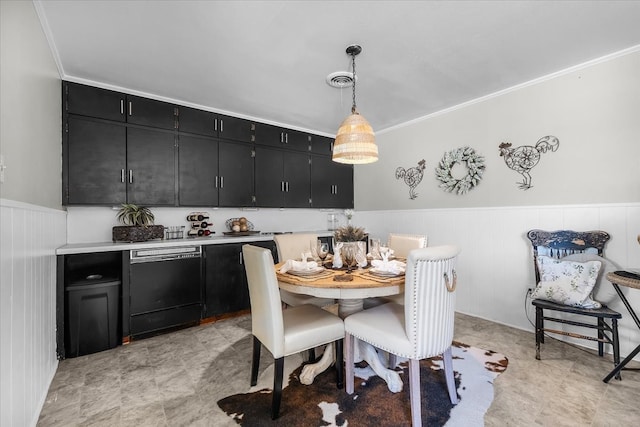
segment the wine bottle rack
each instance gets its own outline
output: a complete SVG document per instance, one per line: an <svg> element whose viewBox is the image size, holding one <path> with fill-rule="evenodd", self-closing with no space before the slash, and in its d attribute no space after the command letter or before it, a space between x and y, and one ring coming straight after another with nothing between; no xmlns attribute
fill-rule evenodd
<svg viewBox="0 0 640 427"><path fill-rule="evenodd" d="M190 225L190 228L188 232L188 237L194 238L197 237L208 237L216 233L212 229L213 225L214 225L211 221L210 216L208 212L192 212L185 216Z"/></svg>

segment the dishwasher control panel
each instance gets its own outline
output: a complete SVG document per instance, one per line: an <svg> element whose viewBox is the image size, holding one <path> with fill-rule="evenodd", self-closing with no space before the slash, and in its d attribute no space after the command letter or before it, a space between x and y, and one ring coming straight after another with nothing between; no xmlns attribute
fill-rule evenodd
<svg viewBox="0 0 640 427"><path fill-rule="evenodd" d="M202 251L201 246L187 246L183 247L164 248L156 249L146 249L130 250L130 261L133 265L135 263L165 261L170 260L190 258L200 258Z"/></svg>

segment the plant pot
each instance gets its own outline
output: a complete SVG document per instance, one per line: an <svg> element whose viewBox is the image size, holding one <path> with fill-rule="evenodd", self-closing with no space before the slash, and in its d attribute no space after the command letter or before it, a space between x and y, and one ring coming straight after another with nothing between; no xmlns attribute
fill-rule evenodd
<svg viewBox="0 0 640 427"><path fill-rule="evenodd" d="M164 236L164 226L160 225L151 225L149 226L114 226L112 230L112 240L115 242L141 242L154 239L162 239Z"/></svg>

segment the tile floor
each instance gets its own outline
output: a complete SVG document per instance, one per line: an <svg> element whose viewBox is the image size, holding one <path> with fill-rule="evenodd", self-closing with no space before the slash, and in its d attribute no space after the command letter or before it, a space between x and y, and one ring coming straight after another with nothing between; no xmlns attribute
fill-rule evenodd
<svg viewBox="0 0 640 427"><path fill-rule="evenodd" d="M235 426L219 409L216 403L222 397L247 390L250 370L250 320L248 315L133 342L129 345L87 356L60 361L37 426L74 426L78 425L129 426ZM588 351L548 339L544 347L541 361L534 360L534 334L458 313L456 320L456 340L475 346L500 352L509 357L509 368L495 380L495 399L485 417L485 426L625 426L640 425L640 372L623 372L623 380L604 384L601 380L613 366L608 359L603 360ZM268 352L263 351L263 367L272 360Z"/></svg>

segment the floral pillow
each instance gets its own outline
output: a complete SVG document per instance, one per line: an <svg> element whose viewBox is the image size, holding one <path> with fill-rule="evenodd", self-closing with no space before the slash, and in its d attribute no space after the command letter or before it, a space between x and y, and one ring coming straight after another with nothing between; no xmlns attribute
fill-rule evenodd
<svg viewBox="0 0 640 427"><path fill-rule="evenodd" d="M588 308L595 308L593 305L594 301L589 297L596 283L601 265L601 261L590 261L584 262L570 261L544 256L538 256L537 261L540 274L540 281L532 294L533 298L551 301L567 305Z"/></svg>

